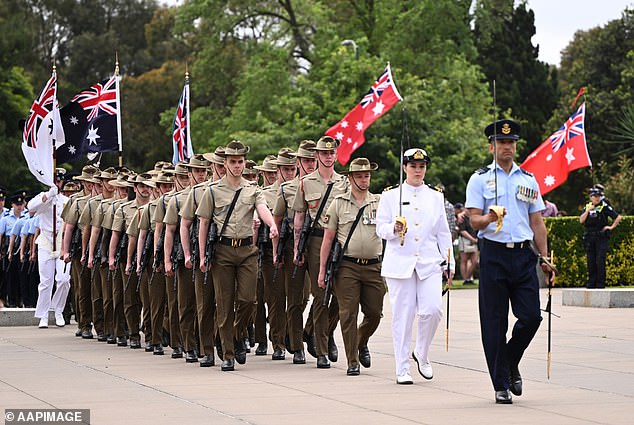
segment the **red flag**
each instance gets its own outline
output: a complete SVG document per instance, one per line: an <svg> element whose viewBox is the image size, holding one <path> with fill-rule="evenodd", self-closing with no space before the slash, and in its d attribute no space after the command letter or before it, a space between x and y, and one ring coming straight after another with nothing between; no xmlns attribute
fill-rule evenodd
<svg viewBox="0 0 634 425"><path fill-rule="evenodd" d="M592 165L588 152L585 135L585 101L559 130L554 133L534 151L530 154L520 167L534 174L538 182L541 194L545 194L562 184L567 178L570 171Z"/></svg>
<svg viewBox="0 0 634 425"><path fill-rule="evenodd" d="M383 72L357 106L347 113L344 118L325 132L325 134L342 142L337 151L338 160L340 164L345 165L349 160L352 153L365 142L364 131L378 118L384 114L395 104L402 98L394 84L389 63Z"/></svg>

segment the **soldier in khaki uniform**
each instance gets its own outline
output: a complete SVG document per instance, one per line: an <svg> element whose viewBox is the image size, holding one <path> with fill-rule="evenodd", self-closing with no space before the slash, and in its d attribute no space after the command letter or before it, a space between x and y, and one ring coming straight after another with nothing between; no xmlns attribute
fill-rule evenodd
<svg viewBox="0 0 634 425"><path fill-rule="evenodd" d="M175 276L178 296L179 320L186 356L186 362L195 363L199 361L198 357L196 333L197 321L197 310L195 286L191 272L184 267L185 258L180 235L181 220L180 213L193 187L206 181L209 162L201 155L196 155L184 166L188 168L189 186L176 194L170 199L164 218L166 229L164 245L164 255L165 273L169 276Z"/></svg>
<svg viewBox="0 0 634 425"><path fill-rule="evenodd" d="M173 272L170 277L164 273L164 245L166 230L164 219L170 199L177 193L187 188L190 183L190 176L187 168L184 163L177 163L174 168L174 179L175 185L174 190L162 195L153 214L152 220L155 226L154 235L154 261L152 264L152 275L155 279L160 275L164 276L165 290L167 296L168 312L168 317L170 340L169 344L173 350L170 356L174 359L179 359L183 357L183 339L180 324L179 313L178 294L176 278Z"/></svg>
<svg viewBox="0 0 634 425"><path fill-rule="evenodd" d="M299 171L299 177L290 178L294 173L291 160L278 158L278 170L285 181L281 184L276 203L273 210L274 218L280 232L286 221L287 232L282 263L278 265L274 257L274 266L279 268L278 279L280 274L284 275L286 300L286 313L287 331L289 338L289 345L288 350L293 353L293 364L305 364L305 355L302 342L303 322L303 312L307 304L310 292L309 279L306 279L306 265L298 266L295 278L292 277L294 254L293 234L294 212L292 208L300 179L316 170L315 148L316 144L311 140L305 140L300 143L298 152L291 156L295 157L294 163ZM312 317L310 317L310 332L304 336L312 352L314 348L312 336ZM281 237L273 240L273 252L277 253Z"/></svg>
<svg viewBox="0 0 634 425"><path fill-rule="evenodd" d="M336 158L336 150L341 142L328 136L324 136L317 142L316 155L319 165L316 171L302 178L295 197L293 208L296 212L294 219L295 247L295 258L298 259L297 246L307 211L313 223L315 219L321 204L325 202L321 215L317 223L313 224L312 231L308 242L304 259L300 259L300 263L305 260L311 280L311 290L313 297L312 310L315 342L318 368L330 368L330 361L337 361L338 354L333 335L338 321L338 308L335 296L332 300L330 309L323 306L324 290L318 287L317 279L319 272L319 258L325 223L324 218L328 207L335 197L348 191L348 179L334 171L334 165ZM332 188L327 199L323 199L330 184Z"/></svg>
<svg viewBox="0 0 634 425"><path fill-rule="evenodd" d="M92 339L92 314L89 273L82 273L82 230L78 223L82 211L88 201L93 195L94 183L90 182L95 173L99 171L96 167L89 165L82 168L82 174L74 179L82 182L83 191L71 196L62 214L65 223L64 228L64 237L61 255L65 262L71 262L71 270L76 318L78 325L79 336L85 339Z"/></svg>
<svg viewBox="0 0 634 425"><path fill-rule="evenodd" d="M324 218L326 225L321 248L320 270L318 280L319 287L325 290L326 286L324 281L328 256L335 240L345 249L338 270L331 283L338 300L341 327L348 364L347 375L352 376L360 375L359 363L368 369L371 365L371 359L367 343L380 324L385 288L381 275L382 240L376 235L376 213L380 196L369 192L371 173L379 167L365 158L357 158L351 162L347 173L350 184L350 191L342 195L338 195L331 204ZM362 323L357 326L359 304L364 317ZM353 231L352 227L358 215L359 219Z"/></svg>
<svg viewBox="0 0 634 425"><path fill-rule="evenodd" d="M151 273L154 260L154 241L155 223L152 219L159 204L164 201L163 195L173 190L174 186L173 167L171 171L161 171L153 180L158 190L158 196L144 207L139 218L139 232L137 243L137 263L136 272L143 283L145 277L150 276L151 280L147 278L148 304L143 306L149 311L152 333L152 337L149 342L154 355L164 355L164 350L162 345L163 327L167 301L165 277L163 273Z"/></svg>
<svg viewBox="0 0 634 425"><path fill-rule="evenodd" d="M146 175L129 176L128 182L133 183L136 196L134 200L122 203L116 210L112 226L112 234L109 247L109 270L126 277L122 280L123 288L124 314L130 336L130 348L135 349L141 348L140 329L141 320L140 301L135 282L127 278L128 273L127 264L128 243L134 244L134 241L126 241L128 238L127 229L133 218L138 212L139 208L149 202L151 190L150 176ZM119 271L116 271L116 258L119 254Z"/></svg>
<svg viewBox="0 0 634 425"><path fill-rule="evenodd" d="M213 276L214 288L217 305L217 321L223 349L223 360L220 370L227 371L234 370L234 359L243 365L246 361L246 349L244 339L248 322L252 316L256 301L257 273L257 248L253 246L253 215L255 209L262 221L270 227L270 238L277 237L277 228L268 209L260 188L242 178L242 173L249 148L237 141L232 141L225 149L225 166L228 174L216 183L207 187L196 213L199 218L199 236L200 268L203 273L208 270L205 264L205 245L211 219L218 227L218 240L214 257L209 265ZM231 216L227 217L233 198L237 199ZM226 220L227 224L222 230Z"/></svg>
<svg viewBox="0 0 634 425"><path fill-rule="evenodd" d="M193 186L189 192L179 213L180 217L180 238L184 255L184 266L183 273L187 275L189 280L193 279L196 307L196 314L200 352L201 358L199 363L201 367L212 367L215 363L213 350L214 346L215 322L215 301L212 278L204 282L204 277L198 267L194 268L193 261L198 261L198 256L192 257L192 249L199 249L196 240L198 236L198 224L195 212L203 197L204 190L211 183L205 180ZM213 161L219 161L215 154L204 154L198 157L200 167L199 172L202 179L202 170L212 167Z"/></svg>
<svg viewBox="0 0 634 425"><path fill-rule="evenodd" d="M127 225L126 232L128 236L128 242L125 271L127 276L125 279L126 282L125 287L133 287L137 294L141 308L141 321L144 335L146 352L154 352L154 346L152 342L154 330L152 326L148 286L149 274L140 275L136 273L138 263L132 264L142 255L143 247L137 253L139 234L140 230L139 225L142 214L147 209L149 204L154 198L154 190L156 187L152 174L146 173L136 176L134 185L139 208ZM162 337L162 321L157 328L157 334Z"/></svg>

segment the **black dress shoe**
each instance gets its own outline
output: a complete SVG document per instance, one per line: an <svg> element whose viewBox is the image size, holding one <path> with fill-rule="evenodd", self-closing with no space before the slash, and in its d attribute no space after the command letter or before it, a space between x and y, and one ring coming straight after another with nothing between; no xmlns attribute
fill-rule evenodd
<svg viewBox="0 0 634 425"><path fill-rule="evenodd" d="M107 340L107 344L115 344L117 343L117 339L116 337L111 335L112 336L108 336Z"/></svg>
<svg viewBox="0 0 634 425"><path fill-rule="evenodd" d="M191 350L186 352L186 355L185 359L186 363L194 363L198 362L198 358L197 354L195 350Z"/></svg>
<svg viewBox="0 0 634 425"><path fill-rule="evenodd" d="M75 337L81 337L82 335L82 331L81 329L77 329L75 333Z"/></svg>
<svg viewBox="0 0 634 425"><path fill-rule="evenodd" d="M314 344L314 336L309 334L305 332L303 334L303 340L306 344L308 353L315 358L319 357L317 355L316 348Z"/></svg>
<svg viewBox="0 0 634 425"><path fill-rule="evenodd" d="M272 360L284 360L285 358L285 354L284 350L280 349L276 349L272 355Z"/></svg>
<svg viewBox="0 0 634 425"><path fill-rule="evenodd" d="M164 350L161 344L157 344L152 346L153 351L153 355L164 355Z"/></svg>
<svg viewBox="0 0 634 425"><path fill-rule="evenodd" d="M236 361L240 364L245 364L246 362L246 355L247 351L246 349L245 342L242 338L241 340L237 341L234 342L235 357L235 361Z"/></svg>
<svg viewBox="0 0 634 425"><path fill-rule="evenodd" d="M175 348L174 348L171 354L171 358L174 359L179 359L183 357L183 351L182 347L177 347Z"/></svg>
<svg viewBox="0 0 634 425"><path fill-rule="evenodd" d="M323 369L330 368L330 363L328 359L325 355L321 355L317 357L317 368L321 368Z"/></svg>
<svg viewBox="0 0 634 425"><path fill-rule="evenodd" d="M302 349L294 351L293 356L293 364L305 364L306 362L304 351L305 350Z"/></svg>
<svg viewBox="0 0 634 425"><path fill-rule="evenodd" d="M226 359L225 361L224 359L221 365L221 370L224 371L234 371L234 360L232 359Z"/></svg>
<svg viewBox="0 0 634 425"><path fill-rule="evenodd" d="M520 396L522 395L522 378L519 371L518 366L510 366L510 376L509 380L510 384L510 390L513 395Z"/></svg>
<svg viewBox="0 0 634 425"><path fill-rule="evenodd" d="M104 334L100 334L99 336L98 334L97 341L100 342L106 342L108 336Z"/></svg>
<svg viewBox="0 0 634 425"><path fill-rule="evenodd" d="M91 331L87 330L83 330L81 335L82 339L93 339L93 335Z"/></svg>
<svg viewBox="0 0 634 425"><path fill-rule="evenodd" d="M150 343L146 343L146 346L144 348L145 352L154 352L154 345Z"/></svg>
<svg viewBox="0 0 634 425"><path fill-rule="evenodd" d="M130 348L133 349L139 349L141 348L141 344L140 340L136 339L131 339L130 342Z"/></svg>
<svg viewBox="0 0 634 425"><path fill-rule="evenodd" d="M118 337L117 340L117 346L121 347L125 347L129 344L128 343L127 337L123 336L124 337Z"/></svg>
<svg viewBox="0 0 634 425"><path fill-rule="evenodd" d="M495 392L495 396L496 404L512 404L512 398L511 393L507 390L503 390L501 391L497 391Z"/></svg>
<svg viewBox="0 0 634 425"><path fill-rule="evenodd" d="M200 367L211 367L215 365L214 357L213 354L206 354L208 355L204 355L202 359L200 361Z"/></svg>
<svg viewBox="0 0 634 425"><path fill-rule="evenodd" d="M357 364L353 364L352 366L348 367L346 374L349 376L356 376L360 375L360 366Z"/></svg>
<svg viewBox="0 0 634 425"><path fill-rule="evenodd" d="M269 345L265 342L263 343L259 343L258 346L255 351L255 355L258 356L262 356L267 354L268 346Z"/></svg>
<svg viewBox="0 0 634 425"><path fill-rule="evenodd" d="M366 346L359 349L359 360L361 364L364 368L370 368L371 366L371 358L369 350L367 346Z"/></svg>
<svg viewBox="0 0 634 425"><path fill-rule="evenodd" d="M338 358L338 349L335 343L334 336L330 336L328 340L328 359L332 362L337 362Z"/></svg>

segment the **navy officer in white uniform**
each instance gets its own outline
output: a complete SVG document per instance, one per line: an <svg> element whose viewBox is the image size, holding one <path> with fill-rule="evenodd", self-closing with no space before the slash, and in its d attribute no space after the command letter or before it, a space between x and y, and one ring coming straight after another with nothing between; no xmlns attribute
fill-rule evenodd
<svg viewBox="0 0 634 425"><path fill-rule="evenodd" d="M402 208L399 210L400 188L394 188L383 193L378 206L376 231L379 237L387 241L381 274L386 278L392 313L392 330L397 380L397 384L412 384L409 355L414 318L418 317L416 341L412 357L417 363L419 373L426 379L433 379L433 372L429 358L429 348L442 316L442 274L446 269L447 253L452 251L452 239L446 216L443 193L425 184L424 179L430 158L422 148L413 148L404 152L403 169L407 176L402 186ZM454 270L454 257L450 255L450 272L448 277L450 285Z"/></svg>
<svg viewBox="0 0 634 425"><path fill-rule="evenodd" d="M524 352L533 338L541 322L538 279L536 268L537 257L528 244L534 240L536 249L543 257L547 257L547 234L541 212L545 208L536 179L532 174L521 169L514 161L520 125L510 120L500 120L485 127L485 134L489 139L489 150L498 161L476 171L469 180L466 193L466 207L469 211L472 227L478 231L480 254L479 306L482 341L489 373L494 387L496 403L505 404L513 403L511 393L518 396L522 394L522 380L518 366ZM516 319L511 338L507 341L509 301ZM498 229L498 214L492 210L496 210L503 216L502 227Z"/></svg>

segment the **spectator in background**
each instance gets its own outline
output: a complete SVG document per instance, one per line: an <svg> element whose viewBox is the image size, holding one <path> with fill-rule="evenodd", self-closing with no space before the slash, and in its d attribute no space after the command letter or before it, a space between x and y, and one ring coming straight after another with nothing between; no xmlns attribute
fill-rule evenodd
<svg viewBox="0 0 634 425"><path fill-rule="evenodd" d="M471 225L468 214L462 214L465 210L463 203L456 203L454 206L456 216L463 216L458 225L458 249L460 256L460 271L464 281L463 285L473 285L474 281L473 277L479 262L477 232Z"/></svg>
<svg viewBox="0 0 634 425"><path fill-rule="evenodd" d="M554 217L558 216L558 209L556 205L548 200L544 199L545 208L541 213L543 218L550 217Z"/></svg>
<svg viewBox="0 0 634 425"><path fill-rule="evenodd" d="M452 241L455 241L458 235L458 232L456 224L456 215L454 210L454 206L448 201L446 196L445 186L441 183L436 186L436 189L442 192L444 197L444 207L447 218L448 223L452 238Z"/></svg>

